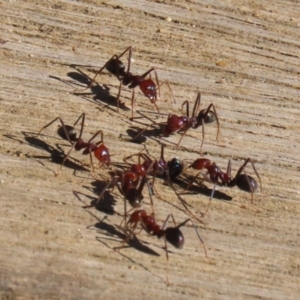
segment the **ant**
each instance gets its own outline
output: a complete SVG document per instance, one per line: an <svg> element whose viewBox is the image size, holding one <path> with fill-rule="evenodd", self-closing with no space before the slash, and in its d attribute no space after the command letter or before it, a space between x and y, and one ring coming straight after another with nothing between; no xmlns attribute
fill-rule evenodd
<svg viewBox="0 0 300 300"><path fill-rule="evenodd" d="M177 132L181 133L181 136L177 144L176 148L177 150L183 138L187 131L191 128L195 129L202 126L202 140L200 150L201 151L203 145L205 133L204 132L204 124L212 123L212 122L216 121L218 126L216 140L218 140L219 130L220 125L215 107L212 103L205 109L199 111L201 100L201 93L199 92L196 99L193 109L191 117L189 115L189 103L187 100L183 102L182 107L186 106L186 116L178 116L173 114L169 114L166 125L163 132L163 136L167 137L171 134Z"/></svg>
<svg viewBox="0 0 300 300"><path fill-rule="evenodd" d="M175 148L178 149L183 138L188 130L191 128L195 129L202 126L202 140L200 148L200 153L202 148L204 140L205 133L204 132L204 124L208 124L217 121L217 131L216 140L218 140L220 126L216 110L214 104L212 103L205 109L199 110L200 105L201 101L201 93L199 92L196 99L193 109L191 117L190 116L189 107L189 103L187 100L183 102L182 107L186 106L186 116L178 116L173 114L169 114L167 121L162 133L162 137L167 137L171 134L177 132L182 134ZM161 125L155 122L150 118L146 116L140 112L141 115L149 120L153 123L149 125L134 137L133 140L134 140L144 133L148 128L154 124Z"/></svg>
<svg viewBox="0 0 300 300"><path fill-rule="evenodd" d="M133 75L130 71L131 62L132 58L132 46L129 46L126 50L119 55L114 54L99 70L95 75L88 87L86 89L90 88L98 75L105 69L112 74L117 77L120 82L119 89L117 97L117 112L119 112L120 98L121 91L122 85L126 86L130 89L132 89L131 108L131 118L133 118L133 109L135 90L136 87L139 86L143 94L153 103L159 115L160 113L159 109L156 104L157 98L157 86L159 86L157 73L154 67L151 68L142 75ZM123 62L119 59L124 56L128 52L128 57L127 70ZM153 71L155 75L156 83L150 78L146 79L147 76L152 73Z"/></svg>
<svg viewBox="0 0 300 300"><path fill-rule="evenodd" d="M261 179L257 171L251 158L246 159L242 166L238 170L234 178L232 178L231 173L231 160L228 161L227 171L223 172L216 164L208 159L204 158L199 158L194 161L188 168L192 168L200 171L189 184L188 189L198 176L200 173L205 177L202 179L208 181L214 184L214 186L210 198L210 203L215 191L217 185L221 186L225 186L232 187L236 186L243 191L251 193L251 201L253 205L253 194L258 189L258 185L255 179L249 175L241 173L245 170L246 165L250 162L257 177L258 177L261 191L262 189ZM204 169L208 170L206 174L202 174L201 171Z"/></svg>
<svg viewBox="0 0 300 300"><path fill-rule="evenodd" d="M165 175L167 179L169 184L182 204L189 215L194 218L199 222L203 223L203 221L193 214L188 207L185 200L179 195L174 186L172 181L182 173L183 169L183 162L178 158L174 158L167 162L164 157L164 149L165 145L161 143L161 153L159 159L152 159L148 154L140 152L124 158L124 162L127 163L130 158L137 156L138 158L138 164L133 164L130 169L136 172L145 172L146 168L148 173L153 175L152 185L154 189L154 181L157 175L161 176ZM141 158L144 161L141 164ZM160 199L163 199L157 194Z"/></svg>
<svg viewBox="0 0 300 300"><path fill-rule="evenodd" d="M42 128L37 134L37 136L41 134L42 131L51 125L56 121L59 120L62 126L63 134L61 128L59 129L60 135L67 139L71 145L71 148L67 154L64 158L59 171L54 175L59 175L62 168L65 162L70 155L71 151L75 148L75 151L79 151L83 149L85 150L81 153L85 155L89 154L92 167L94 173L94 168L92 158L92 152L98 160L100 164L109 166L111 162L109 151L105 145L103 141L103 134L102 130L97 131L86 143L82 138L81 139L83 131L85 119L85 113L82 113L74 124L73 126L65 125L62 118L58 117L53 120ZM81 127L79 136L77 139L76 134L75 127L81 119ZM91 142L99 135L101 140L95 143Z"/></svg>
<svg viewBox="0 0 300 300"><path fill-rule="evenodd" d="M142 229L146 231L149 235L156 236L160 239L160 238L164 238L165 242L165 249L167 262L166 279L166 284L169 285L168 272L169 257L168 253L167 242L168 242L178 249L182 249L184 244L184 237L180 229L180 227L184 226L187 222L191 222L201 243L202 243L204 250L205 256L207 259L207 252L205 244L191 219L188 219L176 226L175 217L170 213L165 220L162 227L161 227L156 223L154 211L149 216L145 210L137 210L132 213L126 225L126 233L127 237L125 241L126 243L130 237L135 235L134 233L139 223L141 225ZM165 228L168 221L171 217L175 226ZM117 248L122 248L121 246Z"/></svg>
<svg viewBox="0 0 300 300"><path fill-rule="evenodd" d="M156 175L161 176L166 175L167 179L172 182L176 177L180 175L183 169L183 165L182 161L178 158L174 158L170 161L167 162L164 157L164 151L165 145L161 143L161 149L160 158L158 159L153 160L150 156L148 151L145 147L146 152L147 150L147 155L146 153L142 153L143 150L138 153L129 156L124 158L123 161L128 164L128 160L135 156L139 157L138 158L138 164L135 164L130 167L135 169L142 168L146 169L145 168L149 167L150 164L153 163L153 168L149 171L152 173L153 177L153 184L155 179ZM141 163L141 159L145 160L143 161L145 162Z"/></svg>
<svg viewBox="0 0 300 300"><path fill-rule="evenodd" d="M134 208L140 207L143 199L142 191L146 183L147 183L150 196L151 205L153 209L153 203L152 198L153 190L148 181L147 175L149 171L153 166L153 163L148 166L148 169L142 168L137 169L131 168L130 170L120 171L115 172L111 173L111 179L103 189L98 198L97 204L103 196L106 190L112 185L117 187L119 191L124 197L124 209L126 212L127 200L128 200L131 206ZM126 214L125 216L125 224L126 222Z"/></svg>

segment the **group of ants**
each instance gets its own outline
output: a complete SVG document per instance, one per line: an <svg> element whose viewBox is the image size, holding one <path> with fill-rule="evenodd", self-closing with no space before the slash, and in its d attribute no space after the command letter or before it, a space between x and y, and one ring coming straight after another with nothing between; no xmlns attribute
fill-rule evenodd
<svg viewBox="0 0 300 300"><path fill-rule="evenodd" d="M251 200L253 204L253 195L258 187L257 181L245 172L245 168L250 162L259 180L260 187L262 191L261 179L251 158L246 159L233 178L231 174L231 160L229 159L226 172L222 171L215 163L205 158L199 158L186 167L184 167L183 161L176 157L167 162L164 157L165 144L161 143L160 159L153 159L147 151L142 151L124 158L127 167L122 170L109 171L111 178L98 196L98 202L103 198L106 191L110 188L116 187L124 199L124 217L119 227L124 233L126 237L122 245L128 242L142 230L153 236L164 239L166 256L168 263L168 255L167 242L180 250L184 244L184 237L180 228L190 222L194 228L199 240L203 246L206 258L207 252L205 244L192 220L193 219L203 223L202 219L207 212L217 186L237 187L242 190L251 193ZM132 59L132 46L119 55L113 55L95 75L86 88L80 91L75 90L73 94L79 94L93 85L97 76L105 70L115 76L120 82L117 98L117 111L119 111L120 97L122 86L126 86L132 90L131 105L131 120L134 120L133 113L133 108L135 100L135 88L139 87L141 91L154 105L157 111L157 115L160 116L160 112L156 103L162 85L166 83L173 94L167 81L159 84L156 68L150 69L142 75L134 75L129 71ZM65 155L62 163L56 175L60 173L63 166L73 150L78 151L83 150L82 154L89 155L94 178L95 177L92 153L102 166L111 166L111 158L108 147L104 144L104 135L102 130L97 131L87 142L82 137L85 120L85 113L82 113L72 127L65 124L62 118L57 117L38 131L38 136L45 129L58 120L62 123L60 129L64 138L68 140L71 146L70 150ZM168 114L167 120L164 124L161 136L165 137L178 132L181 136L176 147L179 148L182 139L188 130L202 127L202 140L200 148L200 154L204 140L204 125L209 123L216 122L218 127L217 140L219 132L219 122L216 110L212 103L205 109L200 110L201 93L198 93L191 116L189 110L189 101L183 102L182 107L186 108L185 115ZM171 187L183 206L189 218L177 225L172 214L168 215L162 226L158 225L155 219L152 196L154 195L161 198L154 186L154 181L157 176L164 178L166 183ZM199 172L190 179L186 191L195 183L209 182L213 184L209 203L205 211L197 215L190 210L186 202L175 188L173 182L189 167ZM143 197L143 189L147 186L152 210L151 214L141 208ZM134 140L143 135L147 128L160 124L154 121L141 112L140 114L153 122L138 133L133 139ZM128 57L127 67L120 59L127 53ZM78 138L75 127L81 120L81 127ZM175 226L166 227L170 217ZM127 210L127 200L131 206L131 211ZM167 265L166 284L169 285ZM151 73L155 73L155 82L151 77ZM99 137L99 141L93 142ZM132 163L135 157L136 162ZM148 176L152 176L151 181Z"/></svg>

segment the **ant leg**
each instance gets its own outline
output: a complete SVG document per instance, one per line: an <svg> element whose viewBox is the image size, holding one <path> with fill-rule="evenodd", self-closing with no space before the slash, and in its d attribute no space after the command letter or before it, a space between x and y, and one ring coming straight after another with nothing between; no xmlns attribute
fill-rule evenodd
<svg viewBox="0 0 300 300"><path fill-rule="evenodd" d="M200 119L204 120L204 123L210 123L214 121L215 120L217 124L217 131L216 140L218 141L219 134L220 130L220 124L219 122L217 113L215 107L213 103L211 103L206 110L201 110L198 116L198 118L202 118ZM211 114L211 108L213 111L213 115L214 119L205 120L208 116L210 112Z"/></svg>
<svg viewBox="0 0 300 300"><path fill-rule="evenodd" d="M103 143L103 132L102 130L98 130L88 141L87 143L91 143L92 139L93 141L100 133L101 138L100 141L96 143L98 145L102 143Z"/></svg>
<svg viewBox="0 0 300 300"><path fill-rule="evenodd" d="M135 90L136 89L132 88L132 92L131 105L131 119L129 120L133 120L133 112L134 102Z"/></svg>
<svg viewBox="0 0 300 300"><path fill-rule="evenodd" d="M204 141L205 135L204 125L204 121L205 120L201 119L202 131L202 139L200 147L200 153L199 151L200 155L204 154L202 152L202 149Z"/></svg>
<svg viewBox="0 0 300 300"><path fill-rule="evenodd" d="M153 67L147 71L143 74L140 76L144 78L149 74L154 71L156 74L156 71L154 67ZM157 74L156 75L156 79L158 79Z"/></svg>
<svg viewBox="0 0 300 300"><path fill-rule="evenodd" d="M176 224L174 216L171 214L169 214L166 218L161 228L163 230L165 230L166 225L170 217L172 217L173 222L176 228Z"/></svg>
<svg viewBox="0 0 300 300"><path fill-rule="evenodd" d="M75 129L75 127L79 121L81 119L82 119L80 133L78 139L80 139L82 135L85 121L85 113L82 113L76 121L73 126Z"/></svg>
<svg viewBox="0 0 300 300"><path fill-rule="evenodd" d="M198 174L194 176L192 180L192 182L191 180L187 187L184 191L184 192L187 191L196 180L200 174L203 175L201 172L201 171L197 173ZM202 179L202 183L203 181L205 179Z"/></svg>
<svg viewBox="0 0 300 300"><path fill-rule="evenodd" d="M252 205L254 201L254 192L252 188L251 189L251 184L248 176L247 175L246 170L244 167L244 172L246 176L246 180L248 185L251 190L251 201Z"/></svg>
<svg viewBox="0 0 300 300"><path fill-rule="evenodd" d="M95 81L96 77L102 72L113 59L118 59L118 56L117 55L113 55L103 66L103 67L100 68L97 72L94 77L90 82L86 88L82 89L81 90L77 89L72 92L73 94L77 94L82 92L90 88L91 88L91 87Z"/></svg>
<svg viewBox="0 0 300 300"><path fill-rule="evenodd" d="M203 214L204 217L208 211L210 207L210 205L212 201L216 188L217 184L214 184L214 186L211 193L209 201L209 203L208 203L206 208Z"/></svg>
<svg viewBox="0 0 300 300"><path fill-rule="evenodd" d="M189 188L195 181L200 174L205 177L203 178L202 179L202 183L205 180L211 182L210 177L209 179L208 174L204 174L200 172L197 173L189 184L187 188L184 191L184 192L189 189ZM201 214L204 216L205 216L209 209L210 205L212 199L216 188L216 184L214 184L214 186L210 196L210 199L206 209L205 209L204 213Z"/></svg>
<svg viewBox="0 0 300 300"><path fill-rule="evenodd" d="M134 136L132 140L134 140L138 138L140 136L149 128L155 125L160 125L160 124L154 121L150 118L144 114L140 111L137 111L137 113L141 115L143 117L147 119L153 123L148 125L147 124L146 128L142 129L136 136ZM140 117L137 117L130 119L133 120L137 118L138 118Z"/></svg>
<svg viewBox="0 0 300 300"><path fill-rule="evenodd" d="M156 84L158 85L159 96L160 98L160 89L163 84L166 84L168 87L171 94L172 100L173 98L173 103L176 104L175 98L171 88L168 81L165 81L160 84Z"/></svg>
<svg viewBox="0 0 300 300"><path fill-rule="evenodd" d="M157 111L159 118L160 116L160 111L156 103L156 99L154 102L152 102L154 105Z"/></svg>
<svg viewBox="0 0 300 300"><path fill-rule="evenodd" d="M59 120L63 128L65 135L70 143L71 145L72 143L72 142L66 126L63 121L60 117L58 117L56 118L46 125L40 129L40 131L35 135L38 136L39 136L43 130L50 126L51 125L56 121Z"/></svg>
<svg viewBox="0 0 300 300"><path fill-rule="evenodd" d="M159 97L160 99L160 88L164 83L164 82L161 84L159 84L159 81L157 73L155 68L152 68L154 72L155 76L156 84L158 88L156 89L158 89Z"/></svg>
<svg viewBox="0 0 300 300"><path fill-rule="evenodd" d="M231 176L231 159L229 158L227 167L227 171L226 172L229 177Z"/></svg>
<svg viewBox="0 0 300 300"><path fill-rule="evenodd" d="M213 109L215 118L217 123L217 130L216 141L218 141L219 134L220 130L220 126L217 113L214 105L212 104L211 104Z"/></svg>
<svg viewBox="0 0 300 300"><path fill-rule="evenodd" d="M166 285L169 286L170 286L168 275L169 271L169 258L168 253L167 242L166 235L165 238L165 249L167 262L166 273Z"/></svg>
<svg viewBox="0 0 300 300"><path fill-rule="evenodd" d="M75 144L74 142L71 146L70 150L68 151L67 155L65 155L62 163L58 171L59 172L55 172L55 176L61 175L60 174L61 170L66 160L69 156L75 145Z"/></svg>
<svg viewBox="0 0 300 300"><path fill-rule="evenodd" d="M185 105L186 107L186 115L189 119L189 103L187 100L183 102L181 109L182 110Z"/></svg>
<svg viewBox="0 0 300 300"><path fill-rule="evenodd" d="M130 67L132 55L132 46L130 46L124 50L119 56L117 56L115 57L119 60L121 57L125 55L125 53L129 51L128 59L127 70L126 72L128 73L130 71Z"/></svg>
<svg viewBox="0 0 300 300"><path fill-rule="evenodd" d="M117 188L118 188L120 193L123 195L124 201L124 209L125 215L124 214L125 229L125 233L127 229L127 200L125 194L122 189L123 188L121 188L122 187L124 187L124 173L121 173L121 180L121 187L119 186L117 183Z"/></svg>
<svg viewBox="0 0 300 300"><path fill-rule="evenodd" d="M198 221L203 224L205 224L202 220L191 212L188 207L185 200L179 195L174 186L171 180L168 170L166 170L167 179L171 187L174 191L176 195L187 212L187 213ZM202 216L203 218L203 213L200 212L200 213Z"/></svg>
<svg viewBox="0 0 300 300"><path fill-rule="evenodd" d="M167 262L166 273L166 285L168 286L170 285L168 276L169 270L169 257L168 253L167 240L166 235L164 235L165 245L165 249ZM169 214L166 219L161 229L164 230L166 224L168 220L171 215L172 214ZM174 221L174 218L173 219Z"/></svg>
<svg viewBox="0 0 300 300"><path fill-rule="evenodd" d="M201 93L199 92L198 94L193 108L192 117L195 117L196 116L200 106L201 100Z"/></svg>
<svg viewBox="0 0 300 300"><path fill-rule="evenodd" d="M252 160L250 158L250 161L252 165L253 169L255 172L257 177L258 177L260 183L261 193L263 191L262 188L261 178L260 177L258 173Z"/></svg>
<svg viewBox="0 0 300 300"><path fill-rule="evenodd" d="M183 226L189 221L191 222L199 239L203 246L205 257L208 258L207 251L205 244L198 231L196 227L191 219L187 219L187 220L178 225L177 228L179 228Z"/></svg>
<svg viewBox="0 0 300 300"><path fill-rule="evenodd" d="M154 204L152 196L153 191L151 190L155 187L150 185L152 184L150 184L148 179L146 177L146 181L148 188L148 189L150 200L152 213L154 214Z"/></svg>
<svg viewBox="0 0 300 300"><path fill-rule="evenodd" d="M124 214L125 229L125 233L127 230L128 225L127 222L127 201L125 195L124 196L124 209L125 215ZM122 181L123 181L124 180L124 176L122 176ZM123 182L122 182L122 186L123 186Z"/></svg>
<svg viewBox="0 0 300 300"><path fill-rule="evenodd" d="M122 81L120 80L119 90L117 96L117 112L119 113L120 100L120 96L122 87Z"/></svg>
<svg viewBox="0 0 300 300"><path fill-rule="evenodd" d="M101 192L98 197L98 199L95 205L96 206L102 198L106 190L113 184L115 185L116 183L116 178L112 178L106 185Z"/></svg>
<svg viewBox="0 0 300 300"><path fill-rule="evenodd" d="M137 153L126 157L124 158L123 159L123 160L125 163L130 165L130 162L129 164L128 160L135 156L139 157L138 158L138 163L140 166L141 162L141 158L144 159L144 162L149 162L147 161L151 162L152 161L151 159L147 154L143 153L142 152L146 149L144 144L144 149Z"/></svg>
<svg viewBox="0 0 300 300"><path fill-rule="evenodd" d="M189 128L186 128L183 133L182 133L180 138L177 144L176 149L177 151L183 138Z"/></svg>

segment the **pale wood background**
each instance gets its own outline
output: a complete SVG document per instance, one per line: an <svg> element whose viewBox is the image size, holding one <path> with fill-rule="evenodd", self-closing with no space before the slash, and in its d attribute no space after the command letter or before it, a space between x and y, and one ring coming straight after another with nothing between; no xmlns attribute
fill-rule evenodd
<svg viewBox="0 0 300 300"><path fill-rule="evenodd" d="M299 190L300 104L300 6L299 1L212 1L149 1L141 0L105 1L91 0L83 1L17 0L0 2L0 53L1 57L0 80L0 294L3 299L273 299L300 299L300 194ZM97 77L98 83L87 96L74 96L71 91L85 86L70 64L89 65L93 68L79 68L89 77L114 54L120 53L130 45L134 47L132 71L140 74L151 67L156 67L161 81L168 80L176 97L177 103L172 105L165 89L158 104L163 113L178 112L184 100L194 101L198 91L202 92L203 108L213 101L219 114L222 134L219 143L215 141L215 125L206 126L206 138L203 149L209 158L225 169L231 156L234 173L246 158L251 156L263 181L263 193L255 193L255 206L251 205L249 195L235 188L220 188L203 225L199 229L208 249L209 260L204 257L202 248L191 226L183 228L186 240L183 251L170 247L170 288L165 285L166 262L163 241L142 233L140 237L141 245L113 252L122 239L116 227L122 220L123 200L118 193L107 194L107 205L114 208L115 214L83 208L97 198L89 168L74 171L73 164L63 168L61 176L52 175L60 166L51 159L61 144L67 151L67 144L56 135L57 123L45 131L46 136L35 139L23 132L34 133L53 118L60 116L70 125L84 111L88 115L84 135L88 139L97 129L103 129L114 162L121 162L124 156L140 151L143 146L118 139L133 125L128 121L129 111L115 112L115 101L118 85L117 79L106 74ZM179 222L187 218L172 190L157 179L156 187L167 203L155 200L156 219L161 223L171 211ZM166 158L195 159L201 138L201 129L189 132L183 141L185 147L177 151L171 143L166 150ZM207 204L209 191L198 189L199 193L184 196L196 212ZM138 93L137 105L143 109L154 110L150 102ZM146 139L147 149L157 158L160 150L155 141ZM130 94L125 87L121 98L130 107ZM97 175L104 180L108 179L107 170L98 170ZM88 158L73 152L72 157L88 163ZM175 135L168 139L176 144L179 136Z"/></svg>

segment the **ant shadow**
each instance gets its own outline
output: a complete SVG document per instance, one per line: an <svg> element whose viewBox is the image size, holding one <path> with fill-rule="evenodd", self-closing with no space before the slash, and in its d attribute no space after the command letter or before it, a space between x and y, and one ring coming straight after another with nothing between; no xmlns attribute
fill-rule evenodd
<svg viewBox="0 0 300 300"><path fill-rule="evenodd" d="M142 133L144 134L139 135L142 130L139 128L135 126L130 126L130 128L126 130L128 137L128 139L126 138L127 141L134 143L141 144L147 141L147 139L151 139L155 141L156 142L160 143L160 140L155 137L159 136L161 134L161 130L157 128L149 129L146 130ZM121 138L123 138L123 135L120 135Z"/></svg>
<svg viewBox="0 0 300 300"><path fill-rule="evenodd" d="M91 79L81 71L76 72L70 72L66 74L72 79L72 81L63 79L57 76L49 75L50 78L57 80L63 83L72 86L74 89L74 84L82 88L82 92L78 91L78 92L73 91L72 94L79 96L86 101L93 103L100 104L99 101L104 103L103 109L107 108L115 112L116 110L111 108L111 106L117 107L117 98L110 94L110 89L107 85L103 85L103 87L98 84L94 85L90 88L90 93L89 91L85 91L81 84L76 83L78 82L84 84L85 87L89 85ZM131 110L125 104L120 102L119 104L119 108L125 111ZM87 96L94 95L92 99Z"/></svg>
<svg viewBox="0 0 300 300"><path fill-rule="evenodd" d="M61 165L63 163L65 156L65 154L62 148L62 146L67 146L65 145L56 144L56 148L53 147L44 141L38 138L31 136L30 137L31 132L25 132L23 131L22 133L24 136L25 141L31 146L38 149L45 151L50 154L50 158L53 163ZM87 171L88 169L83 166L82 166L81 162L75 159L70 157L64 163L64 167L71 168L69 169L80 171ZM38 159L49 159L49 156L41 155L30 155L29 157L35 159L44 166L47 167ZM11 135L4 135L7 137L17 141L21 143L23 143L24 142Z"/></svg>
<svg viewBox="0 0 300 300"><path fill-rule="evenodd" d="M133 264L137 265L143 269L148 272L153 276L164 282L165 282L165 280L151 271L146 267L142 264L121 252L120 249L116 249L112 248L99 237L96 237L96 240L111 250L117 253L128 260L129 261ZM148 247L144 245L136 238L133 240L129 240L128 243L128 248L134 248L139 251L143 252L143 253L155 256L160 256L158 253ZM104 225L108 231L111 225L106 224L109 226L108 228Z"/></svg>
<svg viewBox="0 0 300 300"><path fill-rule="evenodd" d="M156 122L152 119L146 114L154 114L157 119L158 115L156 112L148 111L143 111L139 110L136 112L140 115L137 117L132 118L129 120L143 126L144 130L136 126L133 126L131 122L130 125L130 129L127 130L127 134L131 137L131 142L141 143L145 141L147 137L157 141L159 141L153 138L160 137L161 137L164 129L166 125L166 122ZM153 123L149 124L147 124L141 121L142 119L151 121Z"/></svg>
<svg viewBox="0 0 300 300"><path fill-rule="evenodd" d="M157 118L158 116L157 112L145 111L136 111L141 117L135 117L129 120L143 126L143 129L136 126L134 126L130 122L130 127L127 131L127 134L130 138L123 137L122 133L119 138L123 138L127 141L140 144L145 142L147 139L151 139L156 142L160 144L162 143L171 145L177 149L178 142L173 142L166 138L170 136L164 137L163 133L167 124L167 121L157 122L153 121L147 114L154 114ZM146 124L139 119L144 119L148 120L152 122L152 124ZM189 149L181 145L180 148L186 151L189 151ZM179 135L179 139L183 132L178 131L177 135ZM160 114L163 115L168 116L168 114ZM170 134L172 137L175 133ZM128 121L125 122L129 123ZM188 136L187 134L184 135Z"/></svg>
<svg viewBox="0 0 300 300"><path fill-rule="evenodd" d="M108 236L107 240L120 241L125 241L126 239L126 234L120 230L121 229L117 226L112 225L105 222L103 221L108 217L106 216L101 220L94 214L89 210L90 206L83 205L83 209L84 209L93 217L98 220L98 222L92 225L87 226L87 230L93 227L99 230L104 231L106 236ZM127 248L129 247L137 250L144 253L156 256L160 256L159 254L147 246L138 239L134 236L134 237L128 240L128 246L112 248L105 244L107 247L117 252L120 252L115 249ZM73 193L76 197L81 203L85 204L85 202L81 199L80 194L81 196L90 197L85 194L81 193L82 192L73 191ZM104 244L102 240L98 237L95 238L100 242Z"/></svg>
<svg viewBox="0 0 300 300"><path fill-rule="evenodd" d="M107 107L113 106L117 107L117 97L111 95L110 93L110 89L107 85L103 85L103 86L96 82L93 82L97 85L93 85L89 88L91 92L85 92L84 88L85 88L92 82L92 78L91 78L85 73L79 69L77 65L72 64L70 67L77 71L75 72L71 72L67 73L67 77L68 76L72 79L78 83L75 84L81 87L84 86L82 92L79 90L78 92L74 91L73 93L76 95L80 95L85 96L90 95L94 95L93 99L93 103L94 102L98 103L100 101L106 104ZM119 104L119 108L123 110L127 111L131 110L124 103L120 102ZM92 101L88 98L84 97L85 100Z"/></svg>
<svg viewBox="0 0 300 300"><path fill-rule="evenodd" d="M173 182L180 186L184 191L179 194L182 195L186 195L201 194L205 196L210 197L213 190L202 183L194 184L190 186L188 190L186 190L187 187L190 181L190 177L185 175L185 179L183 180L180 175L180 177L173 180ZM215 199L223 201L232 201L233 197L229 196L226 194L218 190L215 190L214 195L212 199Z"/></svg>
<svg viewBox="0 0 300 300"><path fill-rule="evenodd" d="M109 191L105 191L105 192L101 198L88 196L81 193L77 192L77 194L81 194L85 196L91 200L89 205L88 205L84 208L88 208L95 207L98 211L103 212L109 215L119 214L114 210L114 206L115 206L117 201L115 199ZM91 183L93 187L88 187L84 186L84 188L97 195L99 195L106 186L107 182L96 180L98 181L94 181ZM76 195L77 197L78 199L78 195Z"/></svg>

